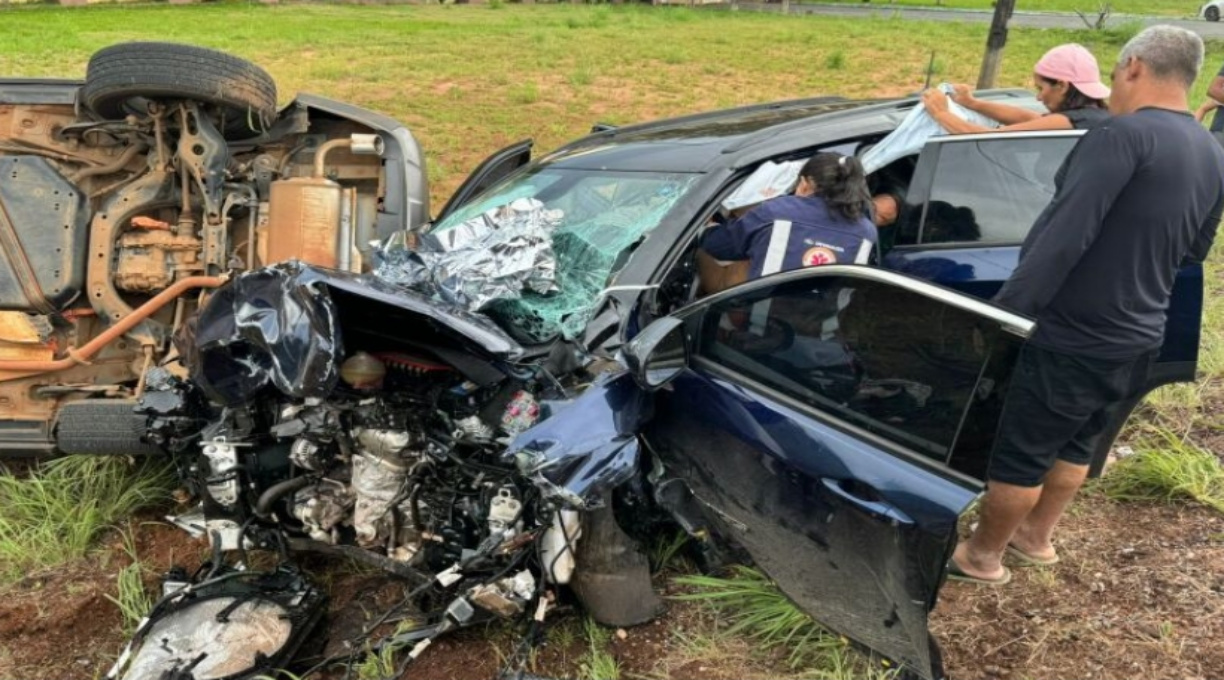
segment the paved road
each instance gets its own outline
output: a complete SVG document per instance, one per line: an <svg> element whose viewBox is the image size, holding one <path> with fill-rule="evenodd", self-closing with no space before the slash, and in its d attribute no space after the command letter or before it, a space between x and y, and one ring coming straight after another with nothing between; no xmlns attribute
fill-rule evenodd
<svg viewBox="0 0 1224 680"><path fill-rule="evenodd" d="M910 20L990 23L993 12L982 10L946 10L888 6L882 3L869 5L793 4L790 10L792 14L812 14L859 17L869 16L894 17ZM1112 15L1105 26L1118 26L1137 21L1146 25L1159 24L1170 24L1183 27L1196 32L1205 39L1224 39L1224 22L1214 23L1201 20L1196 20L1130 15ZM1076 29L1085 29L1085 23L1075 14L1053 13L1015 12L1009 24L1013 27ZM776 3L766 4L762 3L740 2L740 10L781 12L781 5ZM725 7L725 5L707 5L707 7Z"/></svg>

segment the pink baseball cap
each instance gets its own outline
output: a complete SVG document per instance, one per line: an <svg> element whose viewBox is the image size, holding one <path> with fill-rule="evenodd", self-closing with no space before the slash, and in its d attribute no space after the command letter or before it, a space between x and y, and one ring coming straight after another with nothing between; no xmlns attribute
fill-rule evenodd
<svg viewBox="0 0 1224 680"><path fill-rule="evenodd" d="M1034 68L1035 73L1050 80L1067 82L1073 85L1082 93L1090 98L1103 100L1109 97L1110 89L1100 81L1100 73L1097 61L1090 51L1077 43L1061 45L1050 50L1038 61Z"/></svg>

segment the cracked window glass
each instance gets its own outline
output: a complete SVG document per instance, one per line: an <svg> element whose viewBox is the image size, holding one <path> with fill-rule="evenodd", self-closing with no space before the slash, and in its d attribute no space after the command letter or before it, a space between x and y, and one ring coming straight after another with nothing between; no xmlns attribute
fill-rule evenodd
<svg viewBox="0 0 1224 680"><path fill-rule="evenodd" d="M550 237L556 261L556 290L545 294L525 289L519 298L498 300L482 311L492 317L520 342L541 343L560 335L571 339L580 334L601 294L625 262L634 245L650 233L689 190L699 175L691 174L566 169L539 167L512 177L460 208L434 227L431 234L441 234L483 214L525 198L541 202L545 211L559 211L559 219Z"/></svg>

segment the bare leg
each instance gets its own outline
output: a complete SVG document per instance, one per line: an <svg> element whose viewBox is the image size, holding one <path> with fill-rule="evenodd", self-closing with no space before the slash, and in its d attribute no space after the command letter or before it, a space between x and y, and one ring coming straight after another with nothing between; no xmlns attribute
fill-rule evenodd
<svg viewBox="0 0 1224 680"><path fill-rule="evenodd" d="M1086 479L1089 467L1085 465L1075 465L1058 459L1045 479L1038 503L1019 526L1011 540L1012 544L1024 552L1037 558L1051 559L1057 556L1052 542L1052 537L1056 525Z"/></svg>
<svg viewBox="0 0 1224 680"><path fill-rule="evenodd" d="M954 552L953 559L963 572L973 577L994 580L1003 576L1002 555L1017 529L1037 504L1042 493L1042 486L1026 487L991 481L982 502L981 517L977 528L969 539L958 545Z"/></svg>

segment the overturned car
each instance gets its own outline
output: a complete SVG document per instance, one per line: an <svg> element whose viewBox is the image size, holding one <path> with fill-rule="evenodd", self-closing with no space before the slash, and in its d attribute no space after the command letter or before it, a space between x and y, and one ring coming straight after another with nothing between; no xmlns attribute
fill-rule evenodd
<svg viewBox="0 0 1224 680"><path fill-rule="evenodd" d="M229 275L293 258L360 272L371 242L407 226L423 224L428 213L422 153L404 126L383 116L319 97L302 95L278 112L276 85L264 70L236 57L194 46L163 43L124 43L95 53L84 80L0 79L0 336L0 454L115 453L140 449L139 433L129 415L145 371L171 360L169 337Z"/></svg>
<svg viewBox="0 0 1224 680"><path fill-rule="evenodd" d="M202 273L230 278L205 298L166 308L181 290L152 296L163 320L150 355L124 354L122 377L63 378L0 360L0 382L83 409L113 408L125 438L84 448L130 453L131 439L172 457L199 508L175 521L208 538L218 554L204 573L167 580L166 592L110 676L114 678L251 678L291 663L322 608L320 595L291 565L265 573L234 567L250 549L347 555L402 577L421 624L392 636L410 661L448 630L493 617L543 618L552 597L571 592L598 621L627 626L651 618L660 607L635 540L665 522L680 526L710 568L741 548L816 620L918 678L945 676L926 618L942 587L959 517L979 494L1009 376L1033 323L986 302L1014 269L1021 240L1052 193L1054 174L1079 137L1078 131L935 137L920 153L894 161L871 176L873 188L904 197L898 222L882 231L880 267L830 265L773 275L717 292L697 254L700 234L756 169L828 151L862 155L897 126L915 102L855 102L832 98L782 102L595 132L532 162L528 142L494 154L427 225L406 131L373 114L304 96L279 116L298 120L281 142L276 122L252 138L225 142L240 161L217 166L219 186L237 191L263 143L279 149L267 189L270 221L283 183L355 185L335 218L311 227L318 206L306 200L288 212L295 226L265 244L322 243L260 257L261 199L232 206L234 227L256 234ZM1148 387L1194 378L1202 301L1202 267L1190 263L1178 276L1162 356L1148 377ZM96 311L96 290L84 288L44 315L53 330L82 319L109 320L109 336L40 345L51 360L73 364L138 339L146 326ZM184 205L203 212L182 233L206 233L207 189L184 164L169 212L130 217L117 238L176 230ZM351 176L329 170L328 155L344 143L383 154L352 157ZM96 441L62 416L37 442ZM150 90L136 102L147 112L186 105L193 99ZM29 82L6 84L0 102L44 96ZM980 95L1036 107L1029 93L1002 91ZM207 108L214 129L229 129L227 109ZM1112 418L1116 434L1139 399ZM42 324L34 307L7 306ZM308 152L303 140L335 127ZM9 433L39 429L15 418ZM77 94L64 84L52 88L62 100ZM190 119L169 130L192 135Z"/></svg>

